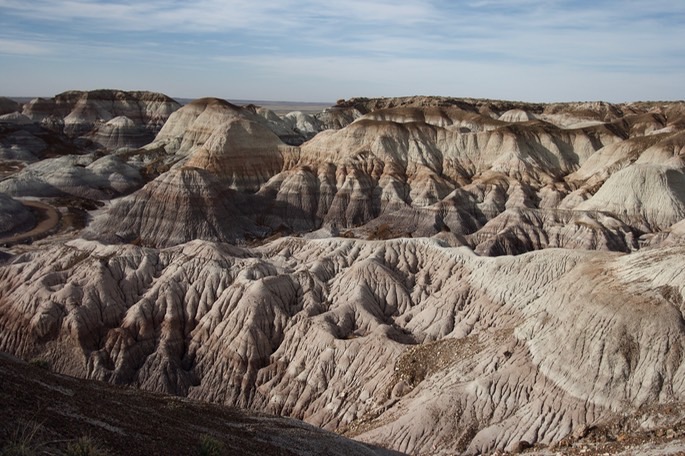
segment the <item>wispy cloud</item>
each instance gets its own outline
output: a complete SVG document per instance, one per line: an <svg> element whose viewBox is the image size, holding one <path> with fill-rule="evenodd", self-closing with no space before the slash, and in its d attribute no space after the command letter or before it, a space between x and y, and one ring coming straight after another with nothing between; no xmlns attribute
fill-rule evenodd
<svg viewBox="0 0 685 456"><path fill-rule="evenodd" d="M43 43L10 39L0 38L0 54L25 55L30 55L34 56L45 55L50 53L49 47Z"/></svg>
<svg viewBox="0 0 685 456"><path fill-rule="evenodd" d="M438 13L428 3L412 0L392 2L383 0L374 2L359 0L345 0L329 3L312 0L294 1L258 0L201 0L190 2L178 2L170 0L153 0L145 2L81 0L36 0L29 2L22 0L0 0L0 10L21 17L33 20L60 21L89 20L94 27L108 26L112 29L146 31L169 32L171 27L185 31L221 32L231 29L266 31L276 26L277 30L297 28L310 25L309 21L325 21L369 23L392 23L400 25L416 24Z"/></svg>
<svg viewBox="0 0 685 456"><path fill-rule="evenodd" d="M318 0L151 0L144 2L119 0L0 0L0 53L7 55L42 56L96 62L115 60L159 64L219 65L238 64L244 73L234 73L231 77L265 71L293 78L306 78L312 86L314 74L322 84L370 84L369 80L391 74L392 81L382 87L406 87L404 93L432 84L436 91L447 86L448 77L443 72L481 72L480 77L467 81L475 89L482 86L481 81L490 81L492 91L499 90L507 74L521 75L521 86L525 85L524 75L542 85L541 76L591 82L585 75L606 79L620 77L629 80L648 75L666 87L678 77L685 79L685 3L668 0L461 0L343 0L329 3ZM496 72L500 78L485 77L484 72Z"/></svg>

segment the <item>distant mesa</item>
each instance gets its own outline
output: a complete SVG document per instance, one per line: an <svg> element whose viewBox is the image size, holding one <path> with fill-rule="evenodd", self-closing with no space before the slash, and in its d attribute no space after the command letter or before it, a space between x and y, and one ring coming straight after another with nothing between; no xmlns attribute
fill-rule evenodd
<svg viewBox="0 0 685 456"><path fill-rule="evenodd" d="M128 92L116 90L97 90L88 92L78 91L67 91L49 99L37 98L24 105L23 114L32 120L71 138L88 137L105 148L112 145L120 147L138 147L151 141L172 113L180 108L180 104L163 94L151 92ZM131 122L116 122L104 128L99 128L119 116L127 117Z"/></svg>

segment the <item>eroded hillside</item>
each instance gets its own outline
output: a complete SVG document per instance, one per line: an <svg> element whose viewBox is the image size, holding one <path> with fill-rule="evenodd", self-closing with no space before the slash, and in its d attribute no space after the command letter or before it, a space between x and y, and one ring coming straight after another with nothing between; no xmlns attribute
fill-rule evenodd
<svg viewBox="0 0 685 456"><path fill-rule="evenodd" d="M173 112L152 143L87 162L82 155L58 158L76 169L59 183L89 211L85 231L64 231L28 246L18 244L6 252L0 272L0 349L28 359L43 358L59 372L302 419L317 426L409 454L473 454L520 450L529 445L568 449L602 429L605 444L624 435L652 435L670 430L668 441L681 448L685 386L685 227L684 105L680 103L593 103L535 104L482 100L413 97L401 99L357 99L342 101L317 117L300 113L282 117L255 107L239 107L218 99L200 99ZM48 173L51 162L41 161L1 182L6 231L29 229L32 214L11 196L42 196L22 176ZM314 136L299 146L292 135Z"/></svg>

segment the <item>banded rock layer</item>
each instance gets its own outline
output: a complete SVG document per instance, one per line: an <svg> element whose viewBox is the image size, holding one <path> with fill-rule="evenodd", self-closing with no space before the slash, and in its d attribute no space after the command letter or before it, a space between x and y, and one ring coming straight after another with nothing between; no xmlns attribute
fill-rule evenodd
<svg viewBox="0 0 685 456"><path fill-rule="evenodd" d="M323 131L298 148L285 145L247 110L213 98L191 103L174 114L153 144L163 144L176 167L184 165L203 169L234 190L241 191L252 209L241 213L261 227L253 234L284 232L307 232L321 228L333 233L346 233L359 237L434 236L449 237L454 245L467 245L484 254L514 254L550 247L606 249L626 252L640 247L641 239L665 230L682 218L685 201L682 179L685 138L680 127L683 118L677 104L645 105L569 104L565 107L509 104L428 99L437 104L417 107L418 100L395 100L399 106L373 110L341 129ZM508 112L525 109L535 114L529 122L521 119L500 120ZM164 238L145 237L146 245L170 245ZM229 217L219 220L219 230L232 231ZM114 227L121 222L121 212L102 223ZM336 110L368 109L354 101L353 107L337 106ZM585 123L584 127L569 127L573 123ZM215 219L209 207L206 219Z"/></svg>
<svg viewBox="0 0 685 456"><path fill-rule="evenodd" d="M194 239L235 242L250 237L263 237L276 227L275 222L265 227L263 219L271 212L273 201L254 193L299 156L299 150L282 142L276 134L239 108L221 100L207 99L194 102L176 112L158 136L157 144L162 143L177 161L171 170L162 174L131 196L114 203L108 214L99 218L88 231L87 236L103 239L137 239L145 245L156 246L171 246Z"/></svg>
<svg viewBox="0 0 685 456"><path fill-rule="evenodd" d="M229 187L215 176L202 169L183 167L165 173L130 196L114 203L107 216L96 219L85 234L89 237L93 236L113 242L136 242L144 245L171 246L183 243L188 239L202 239L225 242L235 242L249 235L258 235L260 228L242 213L249 211L253 214L244 196Z"/></svg>

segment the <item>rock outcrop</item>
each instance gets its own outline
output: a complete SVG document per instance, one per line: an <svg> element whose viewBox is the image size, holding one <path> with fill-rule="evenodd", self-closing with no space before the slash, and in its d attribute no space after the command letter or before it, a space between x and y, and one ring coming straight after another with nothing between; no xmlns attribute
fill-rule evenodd
<svg viewBox="0 0 685 456"><path fill-rule="evenodd" d="M163 138L177 138L179 133L184 139L177 143L181 152L189 148L192 152L179 163L185 163L161 175L130 196L114 203L108 213L98 218L88 231L87 236L102 239L137 240L145 245L163 247L174 245L196 239L231 242L267 235L281 223L267 220L273 203L255 192L283 169L284 164L297 157L297 149L286 145L272 132L260 124L237 115L227 120L222 115L205 140L207 132L190 128L179 132L170 127L159 135ZM234 110L229 104L218 104L218 110ZM217 115L204 110L197 117ZM183 110L179 110L180 116L188 113Z"/></svg>
<svg viewBox="0 0 685 456"><path fill-rule="evenodd" d="M193 239L202 239L225 242L236 242L250 236L265 234L253 221L241 212L249 207L244 201L244 197L207 170L189 167L183 167L164 174L130 196L115 202L106 216L96 219L84 235L91 237L95 237L113 242L136 242L144 245L164 247L180 244Z"/></svg>
<svg viewBox="0 0 685 456"><path fill-rule="evenodd" d="M88 135L94 142L103 146L108 149L113 150L124 148L138 148L150 143L150 131L144 126L136 123L128 117L124 116L117 116L103 124L97 126L94 131Z"/></svg>
<svg viewBox="0 0 685 456"><path fill-rule="evenodd" d="M618 218L645 232L659 232L685 218L685 168L675 169L669 166L645 164L635 164L613 174L591 198L576 207L580 210L600 210L613 214Z"/></svg>
<svg viewBox="0 0 685 456"><path fill-rule="evenodd" d="M203 146L217 130L222 128L226 124L238 120L242 120L262 126L264 130L270 130L282 142L297 146L320 130L312 130L321 126L302 114L300 126L289 118L281 118L270 110L251 105L240 107L220 98L201 98L192 101L173 114L165 124L150 147L162 147L170 154L174 154L181 157L186 157L197 148Z"/></svg>
<svg viewBox="0 0 685 456"><path fill-rule="evenodd" d="M12 113L0 117L0 162L20 162L21 164L30 163L43 159L69 154L79 153L83 151L82 147L74 143L64 136L34 123L20 113Z"/></svg>
<svg viewBox="0 0 685 456"><path fill-rule="evenodd" d="M293 192L289 179L312 183L305 192L315 196L300 208L316 225L325 224L348 229L371 223L375 226L386 224L393 226L396 232L429 235L448 229L461 236L473 234L506 209L532 209L541 212L557 208L572 191L572 187L564 182L564 178L580 168L583 163L603 148L622 141L622 136L604 125L568 131L539 122L514 126L453 107L443 108L397 108L372 112L344 129L324 131L302 146L300 160L263 189L282 198ZM422 214L418 218L434 220L423 228L417 225L410 213ZM585 244L604 244L587 237ZM559 216L547 213L544 218L559 220ZM624 246L631 241L618 241Z"/></svg>
<svg viewBox="0 0 685 456"><path fill-rule="evenodd" d="M283 156L291 149L283 144L276 135L266 128L259 124L245 119L233 119L219 125L203 145L195 150L184 166L203 169L217 176L231 188L241 191L255 192L272 177L282 170L285 160Z"/></svg>

